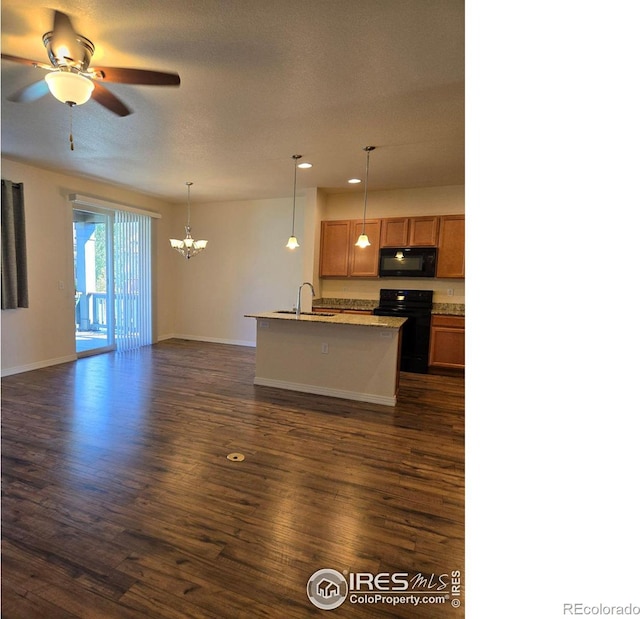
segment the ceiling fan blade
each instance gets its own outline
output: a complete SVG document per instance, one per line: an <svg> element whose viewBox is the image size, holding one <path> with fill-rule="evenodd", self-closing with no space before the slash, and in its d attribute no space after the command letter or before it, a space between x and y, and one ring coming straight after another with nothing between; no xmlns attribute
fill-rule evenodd
<svg viewBox="0 0 640 619"><path fill-rule="evenodd" d="M51 65L42 63L41 62L24 58L15 56L8 54L2 53L1 56L2 60L6 60L23 64L29 65L35 67L47 69L49 70L52 69Z"/></svg>
<svg viewBox="0 0 640 619"><path fill-rule="evenodd" d="M95 78L103 81L120 83L144 85L175 86L180 85L180 76L176 73L127 68L99 67L94 67L90 70L95 74Z"/></svg>
<svg viewBox="0 0 640 619"><path fill-rule="evenodd" d="M9 96L8 99L10 101L23 103L24 102L32 102L44 96L49 93L49 90L47 84L44 80L40 80L21 89Z"/></svg>
<svg viewBox="0 0 640 619"><path fill-rule="evenodd" d="M107 89L98 83L95 83L95 87L92 94L92 98L98 103L114 113L122 117L130 115L132 111L117 97Z"/></svg>

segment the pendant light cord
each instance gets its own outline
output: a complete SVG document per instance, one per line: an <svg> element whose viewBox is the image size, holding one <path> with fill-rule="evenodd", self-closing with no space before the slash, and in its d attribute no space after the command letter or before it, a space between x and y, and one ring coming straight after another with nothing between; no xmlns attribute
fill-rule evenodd
<svg viewBox="0 0 640 619"><path fill-rule="evenodd" d="M293 198L293 202L292 225L292 229L291 236L294 236L295 224L295 213L296 199L297 177L297 161L294 156L294 177Z"/></svg>
<svg viewBox="0 0 640 619"><path fill-rule="evenodd" d="M291 237L295 236L294 232L295 228L295 212L296 200L297 178L297 164L298 160L303 156L301 155L293 155L291 157L294 161L294 176L293 199L293 203L292 224L292 228Z"/></svg>
<svg viewBox="0 0 640 619"><path fill-rule="evenodd" d="M367 153L365 175L364 198L363 225L362 228L362 234L365 234L365 227L366 215L367 203L368 187L369 165L370 152L375 149L375 146L367 146L363 148Z"/></svg>
<svg viewBox="0 0 640 619"><path fill-rule="evenodd" d="M188 208L187 227L190 231L190 188L193 183L189 181L185 183L187 185L188 193L188 202L187 204Z"/></svg>

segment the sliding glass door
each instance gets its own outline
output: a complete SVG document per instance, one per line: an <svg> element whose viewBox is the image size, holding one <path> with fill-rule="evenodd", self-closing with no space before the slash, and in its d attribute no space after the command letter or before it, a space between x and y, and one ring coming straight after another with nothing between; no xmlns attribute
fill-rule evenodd
<svg viewBox="0 0 640 619"><path fill-rule="evenodd" d="M100 353L116 349L121 351L134 349L152 343L151 318L151 220L149 216L122 210L108 210L97 207L73 208L73 228L76 289L75 319L76 323L76 352L78 356Z"/></svg>
<svg viewBox="0 0 640 619"><path fill-rule="evenodd" d="M73 238L74 242L76 353L80 356L113 350L115 346L113 278L113 217L102 212L73 209Z"/></svg>

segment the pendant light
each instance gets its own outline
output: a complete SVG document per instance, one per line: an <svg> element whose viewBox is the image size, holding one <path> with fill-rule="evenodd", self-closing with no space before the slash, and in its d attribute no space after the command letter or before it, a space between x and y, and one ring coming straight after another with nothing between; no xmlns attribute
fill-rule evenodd
<svg viewBox="0 0 640 619"><path fill-rule="evenodd" d="M369 174L369 162L370 152L375 149L375 146L366 146L362 149L367 152L365 177L364 198L364 205L363 216L362 231L355 245L361 248L365 248L371 245L371 244L365 232L366 211L367 203L368 176Z"/></svg>
<svg viewBox="0 0 640 619"><path fill-rule="evenodd" d="M292 155L291 157L294 161L294 174L293 197L293 201L292 224L291 235L288 240L286 247L292 250L300 246L294 233L295 221L296 188L297 174L297 162L301 157L301 155Z"/></svg>
<svg viewBox="0 0 640 619"><path fill-rule="evenodd" d="M206 248L208 241L206 240L194 240L191 235L190 218L190 189L193 184L194 183L189 181L185 183L187 186L187 211L188 209L187 224L185 227L186 236L183 240L175 239L170 239L171 246L188 260Z"/></svg>

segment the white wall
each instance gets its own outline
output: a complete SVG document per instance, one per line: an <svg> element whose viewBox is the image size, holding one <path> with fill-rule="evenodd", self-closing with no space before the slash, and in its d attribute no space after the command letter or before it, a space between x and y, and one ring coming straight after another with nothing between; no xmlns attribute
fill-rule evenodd
<svg viewBox="0 0 640 619"><path fill-rule="evenodd" d="M424 188L368 192L367 203L367 218L384 218L402 216L461 214L465 213L465 186L448 186L446 187ZM434 301L441 303L465 303L465 281L458 279L442 279L390 278L374 279L352 278L338 279L322 279L321 293L324 298L349 298L378 300L380 288L402 288L434 290ZM363 217L363 192L353 193L330 194L326 196L323 212L323 219L333 220L348 219L357 219Z"/></svg>
<svg viewBox="0 0 640 619"><path fill-rule="evenodd" d="M296 200L296 215L295 232L301 247L292 251L285 247L291 231L292 198L239 201L192 205L191 210L192 231L195 238L207 238L207 249L188 261L183 259L178 265L173 290L179 300L177 304L174 337L248 345L255 345L255 319L244 318L244 314L280 309L290 309L295 302L298 286L304 281L313 282L314 254L313 222L315 207L314 190ZM310 293L305 289L303 298L310 309Z"/></svg>
<svg viewBox="0 0 640 619"><path fill-rule="evenodd" d="M168 223L166 216L170 211L168 205L156 199L92 180L55 173L3 158L2 163L2 178L24 184L29 308L1 311L1 362L3 375L24 371L75 359L75 302L72 225L72 206L68 199L68 193L79 193L162 213L166 218L154 220L154 232L157 237L168 237ZM171 281L172 265L163 251L158 251L156 246L154 276L154 305L156 309L154 334L171 331L174 311L174 299L167 293L165 282Z"/></svg>

